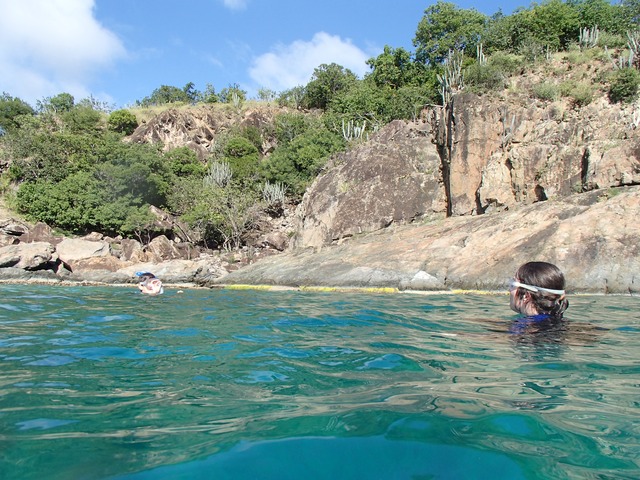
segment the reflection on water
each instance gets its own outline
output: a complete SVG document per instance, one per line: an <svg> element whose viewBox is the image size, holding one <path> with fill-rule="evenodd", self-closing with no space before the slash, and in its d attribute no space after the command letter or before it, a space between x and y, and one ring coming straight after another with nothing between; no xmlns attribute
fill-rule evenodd
<svg viewBox="0 0 640 480"><path fill-rule="evenodd" d="M565 319L531 322L512 316L506 296L443 295L433 296L206 290L187 290L182 296L168 290L162 297L143 297L131 288L65 288L0 285L0 476L4 478L468 478L548 478L637 478L640 474L639 416L640 326L635 297L575 297Z"/></svg>

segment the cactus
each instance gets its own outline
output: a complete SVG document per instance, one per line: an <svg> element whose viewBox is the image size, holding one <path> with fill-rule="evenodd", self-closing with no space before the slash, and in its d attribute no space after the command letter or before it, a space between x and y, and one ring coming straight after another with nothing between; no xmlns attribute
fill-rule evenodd
<svg viewBox="0 0 640 480"><path fill-rule="evenodd" d="M487 61L486 57L483 52L483 45L484 44L480 43L476 46L478 64L483 66L486 65Z"/></svg>
<svg viewBox="0 0 640 480"><path fill-rule="evenodd" d="M203 181L205 186L212 186L225 187L230 181L232 177L232 171L230 166L228 162L214 162L210 164L209 173L205 176Z"/></svg>
<svg viewBox="0 0 640 480"><path fill-rule="evenodd" d="M444 70L443 75L437 75L437 78L440 84L440 91L443 101L443 105L449 104L453 95L464 88L464 77L462 71L462 63L463 55L461 51L454 52L450 50L447 58L444 63Z"/></svg>
<svg viewBox="0 0 640 480"><path fill-rule="evenodd" d="M597 45L599 37L599 30L597 25L592 28L585 27L580 30L579 37L579 42L580 50L584 50L589 48L593 48Z"/></svg>
<svg viewBox="0 0 640 480"><path fill-rule="evenodd" d="M363 136L366 129L366 120L360 125L354 124L353 120L350 120L346 125L343 118L342 123L342 128L343 136L347 141L358 140L362 139Z"/></svg>
<svg viewBox="0 0 640 480"><path fill-rule="evenodd" d="M279 206L284 205L285 201L286 191L286 187L282 182L277 182L273 184L267 181L263 186L262 191L263 200L267 203L268 206Z"/></svg>

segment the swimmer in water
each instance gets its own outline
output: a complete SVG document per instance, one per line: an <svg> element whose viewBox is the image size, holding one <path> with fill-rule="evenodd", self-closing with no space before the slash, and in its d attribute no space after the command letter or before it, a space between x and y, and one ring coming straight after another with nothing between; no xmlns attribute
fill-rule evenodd
<svg viewBox="0 0 640 480"><path fill-rule="evenodd" d="M159 279L153 274L149 272L136 272L136 276L139 277L140 281L138 285L140 292L144 294L153 296L163 294L163 285L160 279Z"/></svg>
<svg viewBox="0 0 640 480"><path fill-rule="evenodd" d="M565 295L565 279L563 274L555 265L545 262L529 262L524 264L519 268L510 284L510 306L512 310L530 317L562 318L564 311L568 308L569 303Z"/></svg>

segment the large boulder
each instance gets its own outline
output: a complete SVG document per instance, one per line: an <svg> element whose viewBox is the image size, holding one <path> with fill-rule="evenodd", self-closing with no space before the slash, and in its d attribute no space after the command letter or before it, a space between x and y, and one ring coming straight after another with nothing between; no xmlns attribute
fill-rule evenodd
<svg viewBox="0 0 640 480"><path fill-rule="evenodd" d="M56 247L56 251L60 260L73 268L80 261L96 257L105 257L110 255L110 247L108 242L104 241L93 241L77 238L64 238Z"/></svg>
<svg viewBox="0 0 640 480"><path fill-rule="evenodd" d="M367 142L359 145L344 154L338 155L307 191L298 211L299 225L293 241L293 247L321 246L346 237L382 229L392 224L402 224L437 214L442 215L446 212L445 194L440 176L440 158L425 125L407 124L401 121L394 121L376 134Z"/></svg>
<svg viewBox="0 0 640 480"><path fill-rule="evenodd" d="M34 242L32 243L22 243L0 247L0 268L5 268L10 267L27 270L38 270L46 268L57 261L58 259L54 246L47 242Z"/></svg>

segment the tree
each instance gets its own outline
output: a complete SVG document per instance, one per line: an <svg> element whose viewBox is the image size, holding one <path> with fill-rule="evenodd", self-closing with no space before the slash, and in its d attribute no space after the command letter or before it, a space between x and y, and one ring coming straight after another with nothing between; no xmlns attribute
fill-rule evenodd
<svg viewBox="0 0 640 480"><path fill-rule="evenodd" d="M63 121L66 128L73 133L83 133L94 134L103 128L101 113L86 106L75 106L72 109L61 114L60 117Z"/></svg>
<svg viewBox="0 0 640 480"><path fill-rule="evenodd" d="M174 86L161 85L159 88L155 89L149 97L145 97L142 101L136 101L138 105L146 107L151 106L162 105L170 103L180 102L189 103L191 99L185 90Z"/></svg>
<svg viewBox="0 0 640 480"><path fill-rule="evenodd" d="M367 63L373 71L367 75L367 79L371 81L378 87L386 86L396 89L408 84L414 84L420 81L420 77L421 70L411 57L411 53L402 48L395 49L385 45L383 53L374 58L369 59Z"/></svg>
<svg viewBox="0 0 640 480"><path fill-rule="evenodd" d="M624 34L631 27L630 17L626 14L625 9L618 4L614 5L609 0L574 0L567 3L576 9L579 17L579 23L581 27L593 27L597 26L600 30L615 34Z"/></svg>
<svg viewBox="0 0 640 480"><path fill-rule="evenodd" d="M622 0L621 4L624 11L626 17L631 25L635 25L637 26L640 22L640 0Z"/></svg>
<svg viewBox="0 0 640 480"><path fill-rule="evenodd" d="M234 103L234 98L237 98L237 100L240 104L246 100L247 92L241 88L237 83L234 83L225 88L223 88L218 96L221 102L226 103Z"/></svg>
<svg viewBox="0 0 640 480"><path fill-rule="evenodd" d="M206 86L205 91L200 94L200 100L205 103L216 103L220 100L219 99L218 95L215 93L215 89L213 85L209 83Z"/></svg>
<svg viewBox="0 0 640 480"><path fill-rule="evenodd" d="M193 82L188 82L183 88L183 92L184 92L187 99L190 103L195 103L199 97L200 95Z"/></svg>
<svg viewBox="0 0 640 480"><path fill-rule="evenodd" d="M125 134L126 135L131 135L138 126L138 122L136 116L128 110L124 109L114 111L110 114L107 122L108 128L112 131Z"/></svg>
<svg viewBox="0 0 640 480"><path fill-rule="evenodd" d="M290 89L281 92L277 99L278 105L282 106L286 106L291 108L298 109L301 107L305 96L305 86L297 86Z"/></svg>
<svg viewBox="0 0 640 480"><path fill-rule="evenodd" d="M230 139L224 149L224 161L228 162L231 167L234 177L242 183L250 180L257 172L260 160L258 148L248 139L242 136L238 136Z"/></svg>
<svg viewBox="0 0 640 480"><path fill-rule="evenodd" d="M53 97L49 97L37 102L38 111L42 113L62 113L71 110L75 104L75 99L70 93L61 93Z"/></svg>
<svg viewBox="0 0 640 480"><path fill-rule="evenodd" d="M277 95L277 94L274 90L267 88L260 88L258 91L258 99L265 102L271 102L276 99Z"/></svg>
<svg viewBox="0 0 640 480"><path fill-rule="evenodd" d="M179 177L195 176L199 178L202 178L206 172L206 167L199 161L195 152L186 146L171 149L164 154L164 158L168 161L169 167L173 174Z"/></svg>
<svg viewBox="0 0 640 480"><path fill-rule="evenodd" d="M308 126L306 130L298 135L280 148L276 149L261 165L262 174L265 179L271 182L280 182L288 186L288 191L301 196L309 183L315 178L326 163L330 155L345 148L345 141L341 135L328 130L320 122Z"/></svg>
<svg viewBox="0 0 640 480"><path fill-rule="evenodd" d="M467 54L475 54L475 50L487 22L487 17L474 9L461 9L451 3L440 1L425 10L425 14L419 23L413 43L416 48L416 60L429 65L441 64L447 57L449 51L463 51Z"/></svg>
<svg viewBox="0 0 640 480"><path fill-rule="evenodd" d="M18 116L27 115L33 116L35 113L34 109L27 103L17 97L13 97L5 92L0 97L0 125L6 132L19 127Z"/></svg>
<svg viewBox="0 0 640 480"><path fill-rule="evenodd" d="M545 47L556 50L560 49L564 49L572 42L576 41L579 35L580 23L577 9L566 3L561 0L549 0L544 3L535 6L525 14L523 12L523 18L531 36Z"/></svg>
<svg viewBox="0 0 640 480"><path fill-rule="evenodd" d="M338 93L347 89L354 85L357 80L356 75L351 71L335 63L323 64L315 69L311 79L306 87L304 101L307 107L326 110L331 101Z"/></svg>

